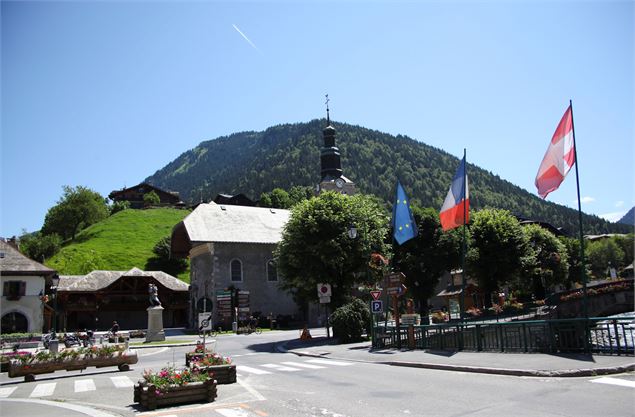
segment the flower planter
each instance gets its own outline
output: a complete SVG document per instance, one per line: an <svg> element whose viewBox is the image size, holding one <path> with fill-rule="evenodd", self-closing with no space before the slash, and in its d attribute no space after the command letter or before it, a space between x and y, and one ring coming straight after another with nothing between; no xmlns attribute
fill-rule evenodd
<svg viewBox="0 0 635 417"><path fill-rule="evenodd" d="M235 383L237 379L236 374L236 364L228 364L226 365L219 365L201 366L197 366L200 372L205 373L212 372L214 378L217 382L217 384L230 384Z"/></svg>
<svg viewBox="0 0 635 417"><path fill-rule="evenodd" d="M95 367L99 368L113 366L117 366L120 371L128 371L130 364L136 364L138 361L137 352L126 351L111 356L97 357L92 357L82 356L68 360L58 360L42 362L33 362L25 364L17 360L11 360L9 365L8 374L10 378L24 376L26 382L35 381L35 375L39 374L52 373L58 370L82 370L88 367Z"/></svg>
<svg viewBox="0 0 635 417"><path fill-rule="evenodd" d="M146 409L153 410L159 407L196 402L213 402L217 396L217 384L215 380L210 379L203 382L194 382L181 386L172 386L163 391L159 391L155 385L146 383L141 381L134 386L134 402L138 403Z"/></svg>

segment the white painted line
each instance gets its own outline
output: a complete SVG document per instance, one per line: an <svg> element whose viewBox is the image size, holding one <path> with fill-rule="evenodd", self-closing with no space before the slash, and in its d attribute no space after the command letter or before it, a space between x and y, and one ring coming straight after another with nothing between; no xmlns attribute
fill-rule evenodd
<svg viewBox="0 0 635 417"><path fill-rule="evenodd" d="M596 379L590 381L596 383L608 384L613 385L635 388L635 381L625 380L617 378L605 377L604 377Z"/></svg>
<svg viewBox="0 0 635 417"><path fill-rule="evenodd" d="M258 375L271 374L271 372L258 369L246 366L239 365L238 367L237 365L237 371L250 373Z"/></svg>
<svg viewBox="0 0 635 417"><path fill-rule="evenodd" d="M219 409L216 409L215 411L225 417L249 417L253 415L253 414L242 408L223 408Z"/></svg>
<svg viewBox="0 0 635 417"><path fill-rule="evenodd" d="M37 385L30 395L30 397L39 397L48 396L52 395L55 389L56 385L56 383L43 383Z"/></svg>
<svg viewBox="0 0 635 417"><path fill-rule="evenodd" d="M142 356L144 357L159 354L164 352L168 350L170 348L168 347L164 347L154 351L154 349L150 349L146 352L142 352L144 351L140 349L138 353L137 352L138 356Z"/></svg>
<svg viewBox="0 0 635 417"><path fill-rule="evenodd" d="M11 398L9 399L4 399L0 400L0 402L18 402L30 404L39 404L44 405L50 407L56 407L75 411L84 415L94 417L114 417L115 415L94 408L67 403L61 402L44 400L34 399L25 399ZM55 414L59 414L59 412L55 412ZM2 408L0 405L0 409Z"/></svg>
<svg viewBox="0 0 635 417"><path fill-rule="evenodd" d="M282 364L289 365L289 366L305 368L310 369L324 369L325 367L323 366L313 365L305 363L299 362L282 362Z"/></svg>
<svg viewBox="0 0 635 417"><path fill-rule="evenodd" d="M312 360L307 360L306 362L319 364L324 365L344 366L348 366L353 365L353 363L333 360L323 359L310 359Z"/></svg>
<svg viewBox="0 0 635 417"><path fill-rule="evenodd" d="M6 387L4 388L0 388L0 398L5 398L12 394L17 388L18 387Z"/></svg>
<svg viewBox="0 0 635 417"><path fill-rule="evenodd" d="M243 356L248 356L261 355L266 354L269 352L251 352L253 353L248 353Z"/></svg>
<svg viewBox="0 0 635 417"><path fill-rule="evenodd" d="M74 381L74 388L75 392L80 392L93 391L97 390L94 381L91 379L85 379L83 380L78 380Z"/></svg>
<svg viewBox="0 0 635 417"><path fill-rule="evenodd" d="M300 369L281 365L275 364L263 364L262 367L267 367L265 368L273 369L278 371L291 372L300 371Z"/></svg>
<svg viewBox="0 0 635 417"><path fill-rule="evenodd" d="M265 401L266 399L263 395L256 390L241 379L237 379L237 383L243 387L246 390L253 396L257 399L255 400Z"/></svg>
<svg viewBox="0 0 635 417"><path fill-rule="evenodd" d="M114 377L109 377L116 388L124 388L133 387L134 383L129 377L125 376L118 376Z"/></svg>

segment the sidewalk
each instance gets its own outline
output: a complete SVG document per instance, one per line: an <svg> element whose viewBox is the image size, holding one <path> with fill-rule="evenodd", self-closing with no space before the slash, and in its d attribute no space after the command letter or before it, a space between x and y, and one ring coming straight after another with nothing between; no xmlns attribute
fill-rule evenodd
<svg viewBox="0 0 635 417"><path fill-rule="evenodd" d="M631 356L619 356L572 354L503 353L489 352L467 352L383 349L372 350L370 341L350 344L336 344L335 339L327 339L325 329L310 329L313 338L307 341L293 340L277 346L279 351L292 353L301 356L307 356L382 364L454 371L537 377L576 377L612 374L635 371L635 358Z"/></svg>

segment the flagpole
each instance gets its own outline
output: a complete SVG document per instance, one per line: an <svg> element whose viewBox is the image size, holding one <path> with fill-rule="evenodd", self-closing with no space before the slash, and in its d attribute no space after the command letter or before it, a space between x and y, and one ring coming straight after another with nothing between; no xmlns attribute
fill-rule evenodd
<svg viewBox="0 0 635 417"><path fill-rule="evenodd" d="M583 309L584 317L588 320L587 290L587 280L585 270L585 258L584 241L582 219L581 201L580 194L579 176L578 167L579 163L577 153L577 147L575 137L574 119L573 114L572 99L570 102L573 143L575 163L576 181L578 205L579 232L580 248L581 279L583 286Z"/></svg>
<svg viewBox="0 0 635 417"><path fill-rule="evenodd" d="M460 318L463 323L465 316L465 302L466 280L465 258L466 246L466 209L467 211L466 202L466 185L467 171L466 154L466 150L464 147L464 159L463 157L464 165L463 188L463 193L462 197L463 203L463 216L462 247L462 255L461 259L462 267L462 287L460 303Z"/></svg>

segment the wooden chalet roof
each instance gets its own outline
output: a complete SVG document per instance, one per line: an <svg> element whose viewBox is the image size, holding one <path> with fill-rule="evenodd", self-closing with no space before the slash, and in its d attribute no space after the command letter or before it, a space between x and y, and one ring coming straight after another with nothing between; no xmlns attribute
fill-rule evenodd
<svg viewBox="0 0 635 417"><path fill-rule="evenodd" d="M114 199L128 191L137 189L142 188L146 190L153 190L160 194L170 195L174 200L180 200L179 192L173 191L167 191L148 183L143 182L137 185L119 190L115 190L110 193L109 196L110 199Z"/></svg>
<svg viewBox="0 0 635 417"><path fill-rule="evenodd" d="M55 273L56 271L43 265L42 264L31 259L24 255L7 242L0 240L0 275L51 275Z"/></svg>
<svg viewBox="0 0 635 417"><path fill-rule="evenodd" d="M221 243L243 243L276 244L280 241L283 229L289 219L290 210L242 206L226 205L221 205L211 202L206 204L201 204L181 222L174 227L172 233L172 255L177 256L187 256L191 248L200 244L212 242Z"/></svg>
<svg viewBox="0 0 635 417"><path fill-rule="evenodd" d="M150 277L155 279L165 287L174 291L188 291L189 285L178 279L168 274L161 271L143 271L137 268L134 268L129 271L111 271L99 270L93 271L86 275L72 275L60 276L60 281L58 287L58 291L76 292L93 292L107 287L119 279L133 279L139 277Z"/></svg>

